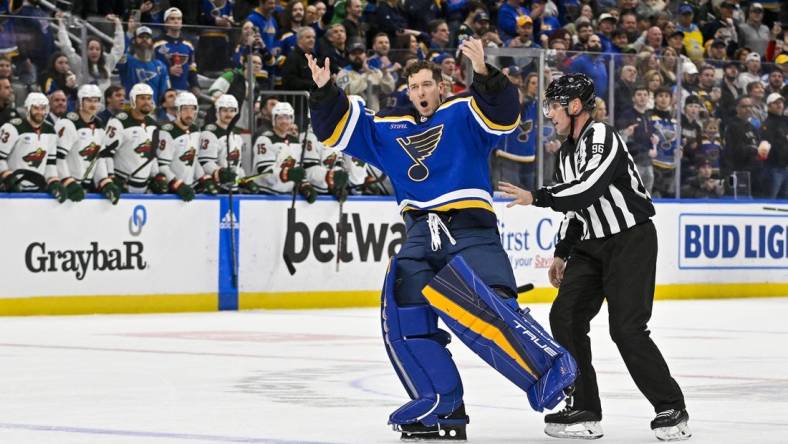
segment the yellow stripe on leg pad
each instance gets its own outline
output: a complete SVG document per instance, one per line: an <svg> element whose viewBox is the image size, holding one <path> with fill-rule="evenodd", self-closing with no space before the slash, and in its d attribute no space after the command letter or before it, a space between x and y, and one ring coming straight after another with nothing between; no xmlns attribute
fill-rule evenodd
<svg viewBox="0 0 788 444"><path fill-rule="evenodd" d="M467 328L494 343L510 357L514 360L526 371L535 378L538 378L534 371L528 366L498 328L477 317L449 299L435 289L428 285L421 291L432 306L445 313Z"/></svg>

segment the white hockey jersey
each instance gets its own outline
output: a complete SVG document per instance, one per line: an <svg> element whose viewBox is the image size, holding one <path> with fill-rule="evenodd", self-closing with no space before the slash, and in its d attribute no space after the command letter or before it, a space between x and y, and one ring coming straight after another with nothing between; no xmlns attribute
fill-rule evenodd
<svg viewBox="0 0 788 444"><path fill-rule="evenodd" d="M276 194L289 193L293 191L294 181L285 181L284 170L298 166L300 161L302 148L298 138L292 135L281 137L271 131L267 131L258 137L254 144L253 164L257 174L265 174L254 180L264 192Z"/></svg>
<svg viewBox="0 0 788 444"><path fill-rule="evenodd" d="M185 130L174 123L161 124L159 149L157 155L159 174L164 174L169 182L177 179L190 186L203 175L197 159L201 133L195 124Z"/></svg>
<svg viewBox="0 0 788 444"><path fill-rule="evenodd" d="M304 154L304 167L306 170L306 179L315 189L318 193L328 193L333 186L333 172L343 170L343 156L340 150L332 149L325 147L316 137L311 131L305 136L307 137L306 150ZM299 139L303 142L304 135L302 132Z"/></svg>
<svg viewBox="0 0 788 444"><path fill-rule="evenodd" d="M112 157L107 159L107 170L126 181L131 193L145 193L150 178L158 172L158 166L155 161L157 149L163 144L160 139L158 148L153 146L154 133L157 129L157 122L148 115L143 121L138 121L124 112L120 112L107 123L105 147L111 150Z"/></svg>
<svg viewBox="0 0 788 444"><path fill-rule="evenodd" d="M229 157L228 154L228 135L227 130L222 128L215 124L208 124L204 128L201 134L200 139L199 162L204 170L205 174L213 176L217 169L230 167L234 169L238 178L242 178L246 176L245 172L241 166L241 155L245 147L239 129L234 129L229 140L230 146Z"/></svg>
<svg viewBox="0 0 788 444"><path fill-rule="evenodd" d="M27 170L41 175L45 182L58 178L56 165L57 145L56 135L53 127L44 121L39 128L33 128L27 119L16 117L0 127L0 173L9 170L13 172L20 170ZM22 191L38 191L40 186L26 180L17 184Z"/></svg>
<svg viewBox="0 0 788 444"><path fill-rule="evenodd" d="M99 166L98 157L102 149L105 138L104 123L96 117L90 122L86 122L76 113L72 112L67 114L65 118L59 119L54 127L57 134L57 171L61 179L71 177L83 185L92 182L97 186L101 180L107 177L106 165L103 161Z"/></svg>

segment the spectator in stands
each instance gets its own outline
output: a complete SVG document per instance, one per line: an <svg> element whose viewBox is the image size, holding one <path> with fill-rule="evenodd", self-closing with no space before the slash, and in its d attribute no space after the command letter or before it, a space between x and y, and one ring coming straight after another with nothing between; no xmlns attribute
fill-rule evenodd
<svg viewBox="0 0 788 444"><path fill-rule="evenodd" d="M706 119L704 126L698 153L710 161L713 169L713 173L716 177L720 177L721 170L720 160L721 162L721 149L722 139L720 133L720 119L711 117Z"/></svg>
<svg viewBox="0 0 788 444"><path fill-rule="evenodd" d="M13 68L11 60L8 56L4 55L0 55L0 77L11 78L13 77Z"/></svg>
<svg viewBox="0 0 788 444"><path fill-rule="evenodd" d="M1 34L10 34L16 46L17 55L14 59L23 80L34 82L46 68L50 56L54 51L55 32L48 26L51 17L49 12L45 11L35 2L29 0L22 2L15 1L12 3L23 3L14 13L15 17L8 19Z"/></svg>
<svg viewBox="0 0 788 444"><path fill-rule="evenodd" d="M738 77L738 85L740 89L745 90L748 84L754 81L760 81L761 77L761 55L755 52L752 52L746 56L746 71L742 72Z"/></svg>
<svg viewBox="0 0 788 444"><path fill-rule="evenodd" d="M468 6L468 12L466 17L457 30L456 34L457 36L453 45L455 47L459 47L460 43L469 37L475 35L475 24L478 16L483 13L488 15L486 17L489 24L489 15L485 6L478 2L471 2Z"/></svg>
<svg viewBox="0 0 788 444"><path fill-rule="evenodd" d="M360 41L355 41L350 45L348 58L351 62L341 70L337 76L336 85L348 95L357 95L363 97L366 103L366 107L377 112L380 108L380 95L388 95L394 91L395 83L387 69L380 69L370 68L366 62L367 55L364 43Z"/></svg>
<svg viewBox="0 0 788 444"><path fill-rule="evenodd" d="M0 77L0 126L15 118L19 117L15 109L13 101L13 93L10 78L8 77Z"/></svg>
<svg viewBox="0 0 788 444"><path fill-rule="evenodd" d="M616 17L607 12L601 14L597 22L597 30L596 34L600 39L602 46L602 52L609 53L615 52L612 40L614 31L618 20Z"/></svg>
<svg viewBox="0 0 788 444"><path fill-rule="evenodd" d="M652 160L656 155L656 150L652 145L650 138L651 134L648 102L651 94L645 85L639 84L633 88L631 108L618 115L616 122L616 126L621 129L621 134L625 137L628 149L634 160L636 167L646 189L649 193L653 190L654 176Z"/></svg>
<svg viewBox="0 0 788 444"><path fill-rule="evenodd" d="M766 177L767 183L766 196L772 199L788 199L788 117L783 115L785 98L778 93L772 93L767 97L768 116L761 126L761 146L765 141L768 145L766 162Z"/></svg>
<svg viewBox="0 0 788 444"><path fill-rule="evenodd" d="M593 35L593 27L589 21L582 21L576 25L576 33L574 37L575 42L572 47L572 51L587 51L588 41L591 35Z"/></svg>
<svg viewBox="0 0 788 444"><path fill-rule="evenodd" d="M362 8L361 0L347 0L346 7L347 12L345 18L342 22L346 33L346 37L348 41L355 40L366 42L366 30L367 24L362 22L363 6Z"/></svg>
<svg viewBox="0 0 788 444"><path fill-rule="evenodd" d="M775 68L769 73L767 81L767 86L765 92L767 96L773 93L781 94L786 84L785 81L785 74L779 69Z"/></svg>
<svg viewBox="0 0 788 444"><path fill-rule="evenodd" d="M669 34L666 40L667 44L667 48L671 48L676 51L677 54L684 54L684 39L685 35L682 31L676 30Z"/></svg>
<svg viewBox="0 0 788 444"><path fill-rule="evenodd" d="M678 19L677 30L683 32L684 36L683 42L686 55L693 61L697 61L703 59L704 47L704 39L701 31L697 24L693 23L694 10L692 5L685 3L679 7L679 15Z"/></svg>
<svg viewBox="0 0 788 444"><path fill-rule="evenodd" d="M673 104L673 94L669 87L664 86L659 88L655 95L655 108L648 113L652 147L657 147L657 156L653 159L654 169L654 183L653 194L657 197L674 197L676 192L675 185L675 178L677 162L681 154L677 121L674 117Z"/></svg>
<svg viewBox="0 0 788 444"><path fill-rule="evenodd" d="M505 47L518 48L542 48L539 44L534 41L533 36L534 31L533 26L533 21L529 16L525 15L517 18L516 36L512 38L505 43Z"/></svg>
<svg viewBox="0 0 788 444"><path fill-rule="evenodd" d="M154 44L154 49L157 59L167 66L170 80L171 87L177 91L189 91L195 93L200 93L197 81L197 72L192 43L182 37L181 33L183 25L183 13L177 8L171 7L164 12L165 36Z"/></svg>
<svg viewBox="0 0 788 444"><path fill-rule="evenodd" d="M290 0L285 8L279 40L278 44L281 49L280 54L286 58L297 44L297 31L306 26L305 21L305 11L304 4L299 0Z"/></svg>
<svg viewBox="0 0 788 444"><path fill-rule="evenodd" d="M713 170L711 161L700 155L695 164L696 174L688 180L686 184L681 187L681 198L703 199L708 198L720 198L724 193L724 181L713 177Z"/></svg>
<svg viewBox="0 0 788 444"><path fill-rule="evenodd" d="M663 34L661 29L656 26L651 26L645 35L640 37L633 45L634 48L639 51L644 47L648 47L652 49L654 53L659 53L662 47L663 41Z"/></svg>
<svg viewBox="0 0 788 444"><path fill-rule="evenodd" d="M45 119L45 121L49 123L54 127L55 123L61 118L65 117L67 113L67 98L65 93L61 90L54 90L48 95L49 103L49 112Z"/></svg>
<svg viewBox="0 0 788 444"><path fill-rule="evenodd" d="M170 86L168 70L165 64L154 58L152 34L151 29L145 26L140 26L135 31L135 38L130 52L126 53L117 66L122 83L128 94L135 83L146 83L154 90L154 101L158 100Z"/></svg>
<svg viewBox="0 0 788 444"><path fill-rule="evenodd" d="M588 39L586 47L587 53L581 54L576 57L570 66L570 72L581 73L585 74L593 80L597 97L607 98L608 86L609 82L606 63L604 58L601 54L602 48L600 39L598 35L592 34Z"/></svg>
<svg viewBox="0 0 788 444"><path fill-rule="evenodd" d="M241 27L241 35L238 44L233 52L232 61L232 67L243 65L241 59L248 54L252 53L260 55L263 62L263 67L272 67L275 62L274 57L264 43L259 31L252 21L246 20ZM266 77L268 77L268 71L264 69Z"/></svg>
<svg viewBox="0 0 788 444"><path fill-rule="evenodd" d="M387 33L391 41L395 41L398 36L407 34L416 36L420 34L419 31L409 29L407 20L398 0L379 0L373 23L373 25L378 31Z"/></svg>
<svg viewBox="0 0 788 444"><path fill-rule="evenodd" d="M767 118L767 112L765 100L766 98L764 85L759 81L755 81L748 84L746 89L747 95L751 100L752 106L752 111L751 122L756 129L760 129L761 123Z"/></svg>
<svg viewBox="0 0 788 444"><path fill-rule="evenodd" d="M735 26L733 17L735 6L731 1L725 0L719 5L719 13L716 15L717 19L713 21L708 22L702 26L702 31L704 40L714 39L719 29L726 29L731 34L733 42L738 42L738 34Z"/></svg>
<svg viewBox="0 0 788 444"><path fill-rule="evenodd" d="M446 21L442 19L437 19L428 23L428 29L430 37L429 42L430 51L444 52L449 46L450 40L450 33L448 25Z"/></svg>
<svg viewBox="0 0 788 444"><path fill-rule="evenodd" d="M614 101L616 114L624 113L632 107L632 101L634 89L638 81L637 74L637 70L634 65L622 65L618 81L615 84Z"/></svg>
<svg viewBox="0 0 788 444"><path fill-rule="evenodd" d="M736 104L736 115L727 122L726 126L722 153L723 157L722 167L723 176L727 177L737 171L746 171L750 173L750 185L754 195L760 195L761 190L760 183L763 161L758 158L757 148L759 141L758 133L749 120L752 114L752 100L746 96L740 96Z"/></svg>
<svg viewBox="0 0 788 444"><path fill-rule="evenodd" d="M676 50L671 47L666 47L663 51L661 57L658 58L659 67L659 71L663 77L665 84L672 87L672 86L676 85L677 71L677 67L680 60L681 60Z"/></svg>
<svg viewBox="0 0 788 444"><path fill-rule="evenodd" d="M683 78L681 85L682 89L681 94L681 98L682 102L689 95L698 94L698 83L699 73L696 64L687 59L682 65Z"/></svg>
<svg viewBox="0 0 788 444"><path fill-rule="evenodd" d="M709 115L718 115L718 107L721 97L721 91L716 79L716 69L711 65L703 65L700 70L698 80L698 85L697 94L704 109Z"/></svg>
<svg viewBox="0 0 788 444"><path fill-rule="evenodd" d="M727 61L727 46L724 40L716 39L709 45L708 56L706 63L707 63L717 68L721 69Z"/></svg>
<svg viewBox="0 0 788 444"><path fill-rule="evenodd" d="M649 92L649 99L647 103L647 108L651 109L654 108L654 101L656 93L659 88L663 86L663 78L661 74L656 70L652 70L645 73L643 77L646 86Z"/></svg>
<svg viewBox="0 0 788 444"><path fill-rule="evenodd" d="M630 44L635 42L640 35L637 24L637 14L631 11L626 11L621 14L619 23L620 29L624 31Z"/></svg>
<svg viewBox="0 0 788 444"><path fill-rule="evenodd" d="M521 5L521 0L506 0L500 7L497 16L497 29L499 30L499 34L504 41L507 41L513 38L517 35L517 20L521 17L525 16L530 18L530 11Z"/></svg>
<svg viewBox="0 0 788 444"><path fill-rule="evenodd" d="M241 116L236 127L240 129L247 129L249 125L249 106L244 106L248 89L250 86L246 76L245 66L247 55L241 59L241 66L226 72L214 81L210 88L208 93L215 102L222 94L228 94L235 97L239 107ZM256 83L255 90L261 91L266 89L267 76L263 69L263 63L262 58L259 54L253 53L250 56ZM216 116L214 106L209 111L205 121L209 123L215 122Z"/></svg>
<svg viewBox="0 0 788 444"><path fill-rule="evenodd" d="M595 97L595 108L591 114L591 118L593 122L599 122L608 123L608 119L607 108L605 101L599 97Z"/></svg>
<svg viewBox="0 0 788 444"><path fill-rule="evenodd" d="M742 94L742 89L738 86L739 66L738 62L732 61L728 61L723 67L723 78L721 84L721 95L719 111L720 116L725 122L736 114L736 101Z"/></svg>
<svg viewBox="0 0 788 444"><path fill-rule="evenodd" d="M230 66L228 60L231 54L230 40L228 31L236 24L233 15L234 3L230 0L202 0L202 8L198 23L205 27L201 30L196 53L196 61L200 71L206 73L221 72Z"/></svg>
<svg viewBox="0 0 788 444"><path fill-rule="evenodd" d="M327 57L330 61L330 69L333 74L337 74L342 68L348 64L346 42L347 38L344 26L340 22L329 26L325 36L318 46L318 60L322 62Z"/></svg>
<svg viewBox="0 0 788 444"><path fill-rule="evenodd" d="M391 47L389 38L386 33L380 32L373 38L373 55L368 58L368 64L370 67L379 69L386 67L395 79L398 80L398 72L401 67L399 63L393 62L389 57Z"/></svg>
<svg viewBox="0 0 788 444"><path fill-rule="evenodd" d="M755 53L762 54L766 54L767 45L770 38L770 33L768 27L762 23L764 12L762 3L752 3L748 10L747 21L739 26L740 45L748 47Z"/></svg>
<svg viewBox="0 0 788 444"><path fill-rule="evenodd" d="M276 0L259 0L259 5L256 9L252 11L246 19L252 22L259 31L266 48L273 52L276 47L276 38L280 26L274 14L276 6Z"/></svg>
<svg viewBox="0 0 788 444"><path fill-rule="evenodd" d="M698 96L692 95L687 97L684 103L683 112L681 116L681 144L683 156L687 161L682 163L682 167L688 166L694 162L699 149L703 131L700 116L702 106L701 101ZM686 177L686 171L682 168L682 177Z"/></svg>
<svg viewBox="0 0 788 444"><path fill-rule="evenodd" d="M112 48L109 53L104 54L104 46L101 39L90 35L87 39L87 77L83 77L83 59L74 49L68 35L62 13L56 15L58 19L58 46L67 57L71 66L77 77L77 85L92 83L98 85L104 92L110 85L110 76L119 60L123 57L125 50L125 39L123 27L119 18L114 15L109 15L105 18L116 25Z"/></svg>
<svg viewBox="0 0 788 444"><path fill-rule="evenodd" d="M314 29L310 27L302 27L296 32L297 40L296 46L286 59L281 71L284 90L297 90L310 91L316 88L305 56L307 53L314 56L314 52L316 36ZM319 60L321 66L324 60Z"/></svg>
<svg viewBox="0 0 788 444"><path fill-rule="evenodd" d="M611 34L611 49L610 51L614 54L620 54L627 50L629 46L628 40L626 34L623 30L619 29L615 29Z"/></svg>
<svg viewBox="0 0 788 444"><path fill-rule="evenodd" d="M177 114L178 110L175 104L178 91L173 88L167 89L162 97L160 102L156 109L156 118L159 123L174 122L177 118Z"/></svg>
<svg viewBox="0 0 788 444"><path fill-rule="evenodd" d="M121 86L115 85L110 85L104 92L104 110L97 114L97 116L102 122L106 123L118 113L124 110L125 100L125 91Z"/></svg>
<svg viewBox="0 0 788 444"><path fill-rule="evenodd" d="M49 63L40 80L40 84L41 90L44 94L48 95L57 90L63 91L68 99L68 109L72 111L76 108L76 94L78 86L77 79L71 68L66 55L60 52L54 52L50 58Z"/></svg>

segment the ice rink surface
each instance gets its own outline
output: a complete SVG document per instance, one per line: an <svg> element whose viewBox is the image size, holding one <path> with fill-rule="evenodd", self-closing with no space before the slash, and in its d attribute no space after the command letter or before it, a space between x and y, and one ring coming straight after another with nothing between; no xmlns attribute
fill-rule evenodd
<svg viewBox="0 0 788 444"><path fill-rule="evenodd" d="M379 314L375 309L297 311L258 311L194 314L1 318L0 348L0 443L297 443L397 443L399 437L386 426L387 415L407 399L385 355L379 331ZM788 443L788 298L657 302L650 327L686 397L694 435L690 443ZM469 443L538 443L561 442L544 436L542 415L529 409L526 396L456 340L450 347L463 374L469 423ZM602 443L658 443L648 426L654 412L630 379L607 330L606 307L592 325L592 339L604 410ZM532 305L536 319L546 324L549 305Z"/></svg>

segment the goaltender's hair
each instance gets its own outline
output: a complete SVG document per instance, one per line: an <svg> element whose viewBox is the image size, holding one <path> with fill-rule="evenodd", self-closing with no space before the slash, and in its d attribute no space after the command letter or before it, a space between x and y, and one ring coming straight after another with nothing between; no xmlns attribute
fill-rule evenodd
<svg viewBox="0 0 788 444"><path fill-rule="evenodd" d="M425 60L421 60L416 62L404 69L403 76L407 81L409 78L422 70L428 70L432 72L432 76L436 83L439 84L443 81L443 79L440 67L432 61Z"/></svg>

